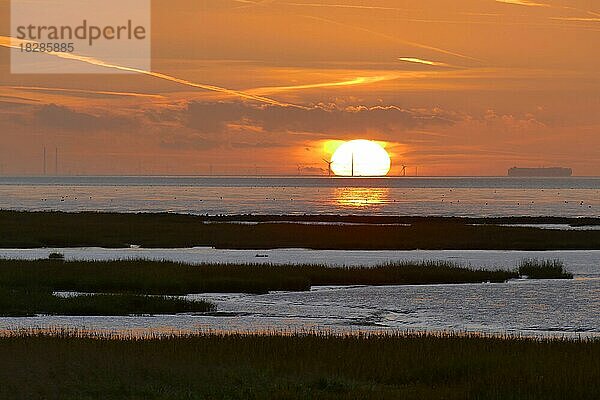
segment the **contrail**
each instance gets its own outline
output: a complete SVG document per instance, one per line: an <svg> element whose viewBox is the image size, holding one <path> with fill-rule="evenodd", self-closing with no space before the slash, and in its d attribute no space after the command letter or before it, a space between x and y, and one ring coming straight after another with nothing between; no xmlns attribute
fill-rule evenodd
<svg viewBox="0 0 600 400"><path fill-rule="evenodd" d="M480 62L481 60L462 54L427 45L400 39L396 37L361 27L347 24L337 21L315 16L296 14L299 16L305 18L318 20L320 21L347 27L359 30L391 40L396 42L415 47L438 52L453 56ZM355 8L378 9L380 7L372 6L348 6L336 4L324 4L320 5L312 3L305 4L299 3L282 3L278 2L279 5L304 6L312 7L316 6L321 7L336 7ZM234 0L247 5L240 7L244 8L256 6L261 6L275 2L277 0L259 0L255 1L241 0ZM398 8L386 8L384 7L380 9L393 10L402 10Z"/></svg>
<svg viewBox="0 0 600 400"><path fill-rule="evenodd" d="M267 104L275 105L285 107L292 107L305 109L308 107L294 104L281 102L273 99L261 96L249 94L242 91L235 90L207 84L193 82L165 74L121 65L108 63L91 57L80 56L70 53L50 52L45 54L65 59L83 62L89 64L101 67L123 71L141 74L172 82L187 86L216 92L230 95ZM29 42L5 36L0 36L0 46L10 48L19 48L19 44Z"/></svg>
<svg viewBox="0 0 600 400"><path fill-rule="evenodd" d="M495 0L496 2L501 3L517 5L523 6L536 7L544 7L549 8L553 7L552 5L543 3L537 3L532 1L524 0Z"/></svg>
<svg viewBox="0 0 600 400"><path fill-rule="evenodd" d="M576 17L551 17L550 19L554 20L567 21L587 22L600 22L600 18L596 17L592 18Z"/></svg>
<svg viewBox="0 0 600 400"><path fill-rule="evenodd" d="M285 2L274 0L231 0L245 5L234 8L235 9L263 6L277 2L277 5L287 6L306 7L332 8L359 9L393 11L406 11L406 9L395 7L360 5L354 5L329 3L307 3ZM547 8L571 10L581 12L595 16L600 18L600 13L589 10L566 6L559 6L547 3L543 3L527 0L492 0L494 2L521 6ZM581 21L597 21L594 19L578 19L574 18L566 20ZM563 18L558 17L550 19L559 20ZM443 21L429 21L432 22L445 22ZM460 24L465 22L456 22Z"/></svg>
<svg viewBox="0 0 600 400"><path fill-rule="evenodd" d="M344 81L332 82L287 86L262 87L246 90L246 93L271 93L283 91L287 91L309 89L317 88L340 87L347 86L362 85L397 79L399 75L387 75L385 76L359 77L353 79Z"/></svg>
<svg viewBox="0 0 600 400"><path fill-rule="evenodd" d="M336 8L368 10L400 11L407 11L405 9L394 7L359 5L338 4L318 3L306 3L284 2L277 1L277 5L289 6L306 7L331 8ZM277 0L249 1L251 0L232 0L245 5L237 7L233 9L247 8L257 6L262 6L271 3L273 3Z"/></svg>
<svg viewBox="0 0 600 400"><path fill-rule="evenodd" d="M38 91L74 93L89 94L110 95L115 96L136 97L151 98L164 99L165 96L153 94L149 94L130 92L102 91L89 90L79 89L57 88L48 87L22 86L11 86L10 89L29 91Z"/></svg>
<svg viewBox="0 0 600 400"><path fill-rule="evenodd" d="M397 59L404 62L420 64L431 66L445 67L452 68L456 68L453 65L442 62L433 61L410 57L401 57Z"/></svg>
<svg viewBox="0 0 600 400"><path fill-rule="evenodd" d="M248 8L265 5L271 3L272 3L276 0L259 0L255 1L241 0L233 0L237 2L243 4L245 4L240 6L232 8L235 10Z"/></svg>
<svg viewBox="0 0 600 400"><path fill-rule="evenodd" d="M347 27L365 32L399 43L410 46L428 50L437 52L465 59L468 59L473 61L482 62L482 60L469 56L455 52L431 46L401 39L394 36L389 35L379 32L371 30L367 28L347 24L337 21L324 18L307 15L299 15L303 17L338 25Z"/></svg>
<svg viewBox="0 0 600 400"><path fill-rule="evenodd" d="M297 3L285 2L283 3L278 3L278 4L290 6L307 7L335 8L356 9L376 10L393 11L405 11L405 9L394 7L375 6L359 5L332 4L316 3Z"/></svg>
<svg viewBox="0 0 600 400"><path fill-rule="evenodd" d="M537 7L557 9L570 10L580 12L598 17L600 17L600 13L589 10L568 6L563 6L555 5L547 3L540 3L532 1L526 0L494 0L495 2L509 4L525 6L533 7ZM558 20L577 21L583 21L587 22L590 19L582 18L555 17L550 19Z"/></svg>

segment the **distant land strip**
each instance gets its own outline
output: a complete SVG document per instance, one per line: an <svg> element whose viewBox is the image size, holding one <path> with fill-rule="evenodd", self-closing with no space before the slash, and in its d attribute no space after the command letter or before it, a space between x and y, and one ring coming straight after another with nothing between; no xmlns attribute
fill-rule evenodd
<svg viewBox="0 0 600 400"><path fill-rule="evenodd" d="M523 217L483 218L452 217L354 216L315 215L279 215L202 216L164 213L150 214L83 212L79 213L0 211L0 248L83 247L123 248L135 245L147 248L170 248L211 247L227 249L265 249L288 248L365 250L530 250L600 250L600 229L581 230L543 229L534 225L556 224L577 227L600 225L600 218Z"/></svg>

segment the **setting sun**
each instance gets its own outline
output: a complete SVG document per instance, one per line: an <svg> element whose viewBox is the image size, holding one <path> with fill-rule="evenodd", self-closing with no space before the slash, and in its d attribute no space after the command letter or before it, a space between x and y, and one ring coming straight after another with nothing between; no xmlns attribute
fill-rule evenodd
<svg viewBox="0 0 600 400"><path fill-rule="evenodd" d="M390 156L382 146L376 142L367 140L354 140L345 143L338 147L331 159L331 169L334 174L338 176L354 176L361 177L386 176L390 170L391 166Z"/></svg>

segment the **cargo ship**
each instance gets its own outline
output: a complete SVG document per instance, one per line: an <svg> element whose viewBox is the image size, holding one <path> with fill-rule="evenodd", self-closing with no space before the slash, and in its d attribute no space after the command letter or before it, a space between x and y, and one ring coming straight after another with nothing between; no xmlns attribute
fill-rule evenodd
<svg viewBox="0 0 600 400"><path fill-rule="evenodd" d="M573 173L571 168L556 167L540 168L523 168L513 167L508 170L508 176L511 177L571 177Z"/></svg>

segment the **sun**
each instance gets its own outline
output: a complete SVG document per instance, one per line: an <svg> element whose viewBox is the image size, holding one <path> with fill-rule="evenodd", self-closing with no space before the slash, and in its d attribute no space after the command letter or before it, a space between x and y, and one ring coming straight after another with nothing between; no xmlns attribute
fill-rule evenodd
<svg viewBox="0 0 600 400"><path fill-rule="evenodd" d="M381 176L385 176L389 173L391 166L391 160L389 154L381 145L376 142L368 140L352 140L343 144L337 148L331 159L331 170L335 175L340 176L370 177Z"/></svg>

